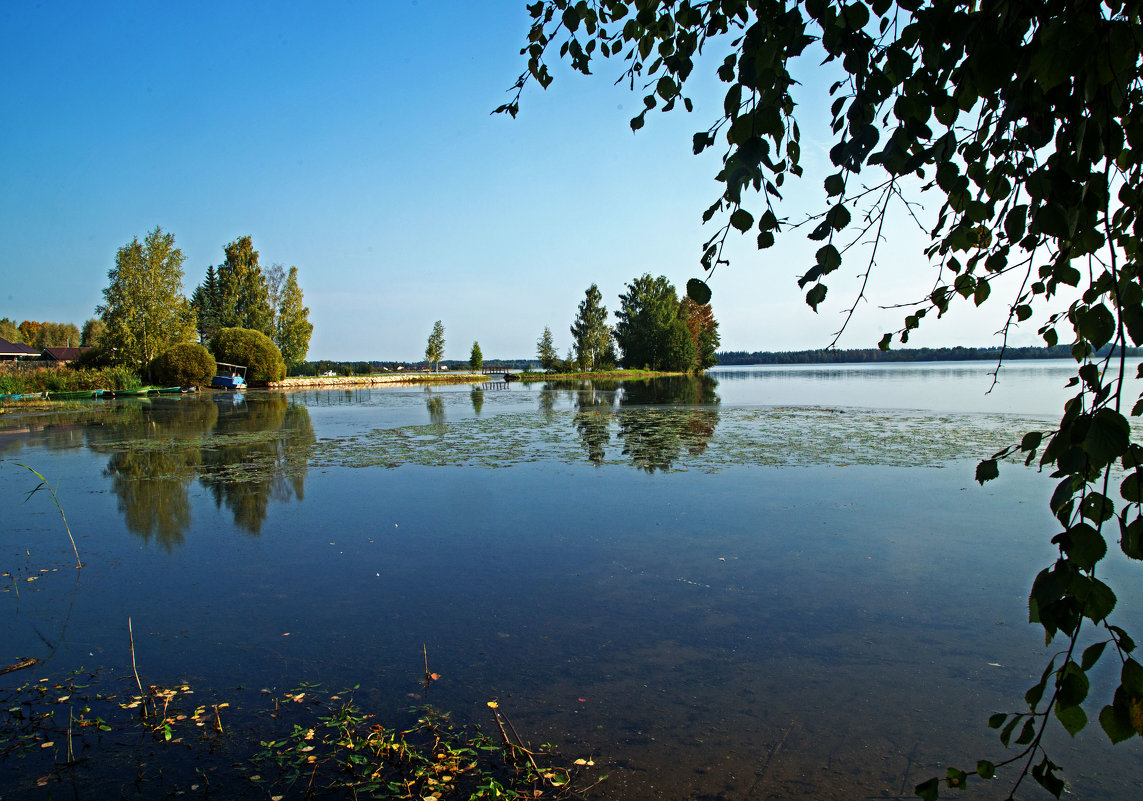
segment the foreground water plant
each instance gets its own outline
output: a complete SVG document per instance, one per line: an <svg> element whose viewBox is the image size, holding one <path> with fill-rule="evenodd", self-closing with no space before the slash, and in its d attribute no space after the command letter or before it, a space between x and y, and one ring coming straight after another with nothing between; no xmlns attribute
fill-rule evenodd
<svg viewBox="0 0 1143 801"><path fill-rule="evenodd" d="M330 693L311 683L281 693L234 691L247 702L200 698L189 683L147 687L142 693L116 692L116 684L134 677L112 678L107 671L78 669L62 677L33 679L0 693L0 764L4 765L0 796L60 784L80 784L88 788L133 786L139 797L146 797L161 784L165 793L214 792L228 798L305 798L329 794L345 797L389 799L574 799L606 777L595 774L593 758L563 759L548 745L534 748L488 736L478 725L460 726L448 714L431 707L409 709L405 725L384 724L354 701L354 690ZM496 712L497 728L504 732L502 713Z"/></svg>
<svg viewBox="0 0 1143 801"><path fill-rule="evenodd" d="M83 567L70 527L67 522L66 515L60 503L54 487L36 469L24 464L17 465L22 467L35 475L41 481L38 485L27 493L25 501L29 500L38 492L42 490L46 491L59 512L75 554L77 569Z"/></svg>

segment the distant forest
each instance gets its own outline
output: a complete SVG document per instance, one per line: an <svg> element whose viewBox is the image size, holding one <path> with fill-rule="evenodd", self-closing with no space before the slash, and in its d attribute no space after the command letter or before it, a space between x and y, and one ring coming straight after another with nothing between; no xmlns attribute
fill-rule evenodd
<svg viewBox="0 0 1143 801"><path fill-rule="evenodd" d="M743 351L725 351L716 354L718 366L743 365L852 363L879 362L910 362L996 360L1001 356L1001 347L957 347L948 348L914 348L883 351L877 348L859 349L826 349L780 352L759 351L751 353ZM1071 346L1060 345L1052 348L1040 347L1009 347L1003 351L1004 360L1045 359L1072 359ZM1141 356L1141 348L1128 348L1126 356ZM1104 356L1110 352L1110 345L1099 350L1097 355Z"/></svg>

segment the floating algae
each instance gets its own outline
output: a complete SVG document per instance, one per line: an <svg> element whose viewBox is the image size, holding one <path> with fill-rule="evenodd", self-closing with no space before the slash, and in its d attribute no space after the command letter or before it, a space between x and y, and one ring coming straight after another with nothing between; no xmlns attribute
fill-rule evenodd
<svg viewBox="0 0 1143 801"><path fill-rule="evenodd" d="M1045 419L1007 415L943 414L812 407L726 408L700 407L607 407L584 410L534 410L452 422L379 429L348 439L326 440L315 444L312 455L314 465L355 467L415 465L501 468L541 461L634 466L644 470L694 470L711 472L735 466L837 465L936 466L953 460L985 457L1029 431L1051 427Z"/></svg>

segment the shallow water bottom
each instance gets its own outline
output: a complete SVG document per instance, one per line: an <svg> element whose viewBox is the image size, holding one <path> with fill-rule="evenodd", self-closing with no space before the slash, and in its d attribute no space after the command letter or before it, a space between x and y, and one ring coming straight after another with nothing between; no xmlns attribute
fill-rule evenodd
<svg viewBox="0 0 1143 801"><path fill-rule="evenodd" d="M257 687L279 693L308 681L333 689L358 685L358 701L383 719L404 719L410 706L430 702L464 722L489 723L488 701L496 699L524 738L593 757L608 778L591 796L606 799L902 798L950 762L965 767L1004 752L985 722L990 712L1015 709L1045 664L1041 636L1026 623L1026 592L1035 573L1054 558L1043 532L1048 481L1022 468L1006 468L1000 481L978 488L966 461L939 468L845 467L746 467L664 474L548 463L497 470L409 466L391 469L332 467L308 473L304 497L269 505L258 536L239 532L208 490L191 485L189 523L176 547L124 533L114 495L95 489L68 508L87 565L76 578L62 570L2 596L12 622L6 650L14 654L53 648L43 672L100 664L117 676L130 675L125 623L130 616L144 683L184 682L220 697ZM1111 750L1096 729L1052 749L1080 797L1133 798L1141 761L1131 743ZM21 535L46 544L26 557L32 564L67 563L52 508L25 521ZM427 692L420 686L425 653L441 678ZM1004 797L1000 786L975 790L974 797Z"/></svg>

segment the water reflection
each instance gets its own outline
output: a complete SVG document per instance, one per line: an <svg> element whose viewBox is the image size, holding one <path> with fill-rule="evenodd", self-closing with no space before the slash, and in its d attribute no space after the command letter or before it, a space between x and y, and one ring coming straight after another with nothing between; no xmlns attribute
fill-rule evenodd
<svg viewBox="0 0 1143 801"><path fill-rule="evenodd" d="M445 422L445 415L444 398L433 394L431 388L426 387L425 391L428 396L426 399L426 406L429 416L431 424L437 426L443 426Z"/></svg>
<svg viewBox="0 0 1143 801"><path fill-rule="evenodd" d="M199 480L211 492L217 507L225 506L232 512L237 528L252 534L260 533L270 500L287 501L292 498L303 499L308 449L315 439L308 409L289 402L285 395L269 395L263 400L224 410L213 433L223 443L216 447L202 449L203 471Z"/></svg>
<svg viewBox="0 0 1143 801"><path fill-rule="evenodd" d="M470 396L474 413L477 417L480 415L483 408L484 398L484 391L479 387L475 387L470 391Z"/></svg>
<svg viewBox="0 0 1143 801"><path fill-rule="evenodd" d="M670 469L684 452L694 455L702 454L714 435L718 422L716 380L705 375L638 381L586 382L568 391L574 410L573 423L588 461L597 466L605 463L613 425L623 453L632 465L647 472ZM547 396L551 405L555 390L549 389L542 397Z"/></svg>
<svg viewBox="0 0 1143 801"><path fill-rule="evenodd" d="M219 412L213 403L160 401L153 403L134 403L117 410L116 424L91 430L93 451L112 450L104 475L111 477L112 489L129 530L149 542L154 539L169 549L181 543L191 520L191 505L188 494L189 485L203 464L202 453L194 444L216 424ZM139 442L139 447L117 447L125 440Z"/></svg>
<svg viewBox="0 0 1143 801"><path fill-rule="evenodd" d="M587 460L597 466L602 465L606 457L606 447L611 438L610 433L611 424L617 393L593 388L575 390L573 396L575 411L573 422L581 440Z"/></svg>
<svg viewBox="0 0 1143 801"><path fill-rule="evenodd" d="M308 409L280 394L265 394L252 401L230 394L136 404L114 409L106 425L83 427L89 448L110 455L105 470L128 530L148 542L154 541L169 549L181 544L191 522L190 486L195 479L208 490L217 508L228 508L238 529L253 534L260 533L271 500L303 499L308 453L315 439Z"/></svg>

